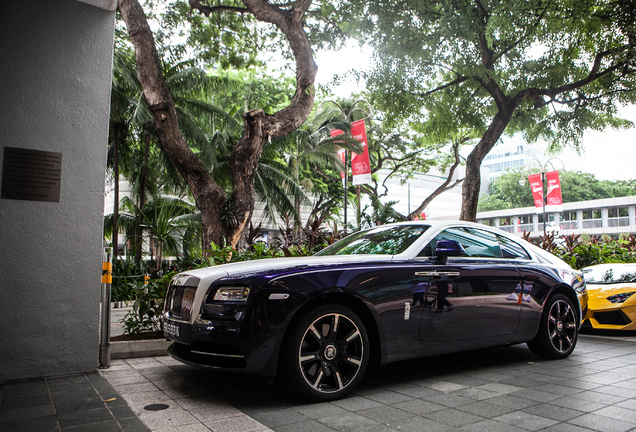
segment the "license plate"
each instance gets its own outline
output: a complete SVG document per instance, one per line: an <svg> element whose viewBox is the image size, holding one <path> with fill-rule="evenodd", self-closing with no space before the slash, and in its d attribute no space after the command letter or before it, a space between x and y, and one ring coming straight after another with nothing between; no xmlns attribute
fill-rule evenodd
<svg viewBox="0 0 636 432"><path fill-rule="evenodd" d="M166 336L170 336L178 338L180 337L180 328L178 325L170 323L165 323L164 326L164 332Z"/></svg>

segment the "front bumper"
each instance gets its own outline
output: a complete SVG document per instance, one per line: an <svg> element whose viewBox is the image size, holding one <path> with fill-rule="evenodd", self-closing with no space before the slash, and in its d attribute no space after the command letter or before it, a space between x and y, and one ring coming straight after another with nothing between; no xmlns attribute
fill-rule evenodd
<svg viewBox="0 0 636 432"><path fill-rule="evenodd" d="M174 358L182 362L196 367L255 375L274 376L276 369L275 355L277 339L273 335L241 329L241 322L233 321L212 321L202 322L198 320L193 324L178 322L167 319L164 328L171 328L170 333L166 332L166 337L174 342L168 349L168 353Z"/></svg>
<svg viewBox="0 0 636 432"><path fill-rule="evenodd" d="M585 325L590 326L594 329L611 330L636 330L636 306L629 306L625 307L617 307L591 310L589 311Z"/></svg>

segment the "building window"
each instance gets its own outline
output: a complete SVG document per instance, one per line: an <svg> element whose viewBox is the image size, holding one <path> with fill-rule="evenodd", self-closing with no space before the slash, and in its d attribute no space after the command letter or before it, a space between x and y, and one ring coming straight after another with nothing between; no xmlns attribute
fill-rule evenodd
<svg viewBox="0 0 636 432"><path fill-rule="evenodd" d="M608 208L608 226L610 227L629 226L629 213L628 208Z"/></svg>
<svg viewBox="0 0 636 432"><path fill-rule="evenodd" d="M626 208L609 208L608 211L608 217L612 218L615 217L628 217L629 213L628 212L628 208L624 207Z"/></svg>
<svg viewBox="0 0 636 432"><path fill-rule="evenodd" d="M523 215L519 216L519 224L532 224L533 222L533 215Z"/></svg>
<svg viewBox="0 0 636 432"><path fill-rule="evenodd" d="M585 210L581 213L583 213L583 219L586 220L601 219L601 210L599 209L593 209L591 210Z"/></svg>
<svg viewBox="0 0 636 432"><path fill-rule="evenodd" d="M602 228L602 218L600 209L592 209L590 210L585 210L581 213L583 213L583 228Z"/></svg>
<svg viewBox="0 0 636 432"><path fill-rule="evenodd" d="M511 217L502 217L500 218L499 219L499 228L507 232L513 232L513 218Z"/></svg>
<svg viewBox="0 0 636 432"><path fill-rule="evenodd" d="M533 215L522 215L518 217L519 222L518 231L519 233L528 232L532 232L534 228L533 221Z"/></svg>
<svg viewBox="0 0 636 432"><path fill-rule="evenodd" d="M564 212L560 214L560 221L559 225L561 230L569 230L578 228L577 216L576 212Z"/></svg>
<svg viewBox="0 0 636 432"><path fill-rule="evenodd" d="M512 217L501 217L500 219L499 217L499 222L500 226L504 226L511 225L513 224L512 219Z"/></svg>

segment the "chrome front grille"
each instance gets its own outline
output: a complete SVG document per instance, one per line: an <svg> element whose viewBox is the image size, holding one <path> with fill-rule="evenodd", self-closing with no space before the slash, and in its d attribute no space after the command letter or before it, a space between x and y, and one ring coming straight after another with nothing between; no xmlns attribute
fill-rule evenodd
<svg viewBox="0 0 636 432"><path fill-rule="evenodd" d="M192 316L194 300L197 288L196 286L181 286L171 285L167 293L164 311L166 317L189 321Z"/></svg>

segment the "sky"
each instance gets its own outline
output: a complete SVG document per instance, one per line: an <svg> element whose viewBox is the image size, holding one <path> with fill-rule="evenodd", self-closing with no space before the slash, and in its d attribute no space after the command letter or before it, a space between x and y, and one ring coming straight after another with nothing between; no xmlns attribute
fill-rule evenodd
<svg viewBox="0 0 636 432"><path fill-rule="evenodd" d="M558 156L564 163L566 170L578 170L591 173L599 180L625 180L636 179L636 127L626 130L616 130L608 129L603 132L592 131L585 134L583 141L583 151L581 155L577 155L574 151L570 150ZM632 105L623 109L621 115L636 124L636 106Z"/></svg>
<svg viewBox="0 0 636 432"><path fill-rule="evenodd" d="M563 161L564 169L570 171L581 171L591 173L599 180L627 180L636 179L636 127L626 130L616 130L608 129L602 132L592 131L588 132L584 135L581 155L572 149L567 149L554 156ZM320 85L328 85L336 74L345 72L350 69L365 70L371 55L371 49L367 48L363 50L353 42L338 52L326 51L317 51L315 58L318 68L316 82ZM358 91L363 88L353 80L349 80L334 89L334 93L343 97L350 95L352 91ZM632 105L621 109L621 115L636 124L636 106ZM545 156L546 160L553 156Z"/></svg>

